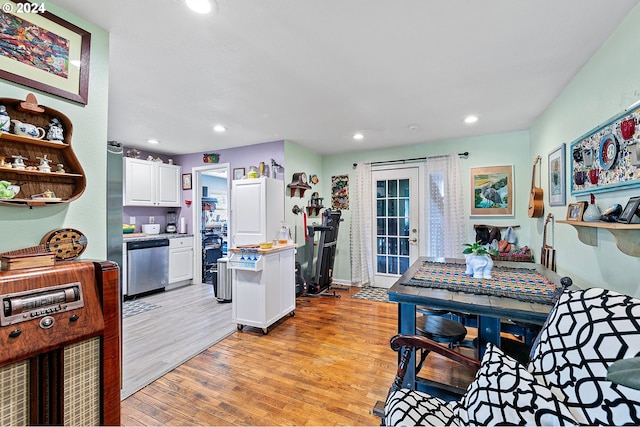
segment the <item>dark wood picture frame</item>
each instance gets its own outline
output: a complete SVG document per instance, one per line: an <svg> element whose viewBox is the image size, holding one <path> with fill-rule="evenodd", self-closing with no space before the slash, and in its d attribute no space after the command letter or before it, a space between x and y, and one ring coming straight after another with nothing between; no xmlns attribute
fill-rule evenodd
<svg viewBox="0 0 640 427"><path fill-rule="evenodd" d="M191 190L192 188L192 174L190 173L184 173L186 174L182 174L182 189L185 190Z"/></svg>
<svg viewBox="0 0 640 427"><path fill-rule="evenodd" d="M0 78L86 105L88 101L88 94L91 36L89 32L78 27L48 11L36 10L42 5L24 0L6 1L0 14L0 19L7 19L16 23L23 21L30 26L34 25L45 31L68 40L70 56L66 59L68 63L79 61L79 66L71 64L67 77L58 76L32 65L26 64L9 56L0 55L3 61L0 65ZM56 34L53 30L61 32L61 34ZM78 71L72 67L79 67Z"/></svg>
<svg viewBox="0 0 640 427"><path fill-rule="evenodd" d="M234 168L233 171L233 180L239 180L243 178L245 174L245 168L243 167L239 168Z"/></svg>
<svg viewBox="0 0 640 427"><path fill-rule="evenodd" d="M634 215L638 214L638 208L640 204L640 196L635 196L630 198L622 212L617 221L621 223L629 224L633 219Z"/></svg>
<svg viewBox="0 0 640 427"><path fill-rule="evenodd" d="M587 204L586 202L577 202L568 204L566 219L568 221L582 221L583 214Z"/></svg>

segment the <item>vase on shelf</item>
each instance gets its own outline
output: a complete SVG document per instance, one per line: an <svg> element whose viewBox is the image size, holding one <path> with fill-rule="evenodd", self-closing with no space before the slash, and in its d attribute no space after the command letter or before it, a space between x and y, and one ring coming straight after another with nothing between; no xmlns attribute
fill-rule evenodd
<svg viewBox="0 0 640 427"><path fill-rule="evenodd" d="M591 198L590 203L585 211L583 215L583 221L588 222L598 222L601 216L601 212L595 203L595 197L592 193L590 196Z"/></svg>

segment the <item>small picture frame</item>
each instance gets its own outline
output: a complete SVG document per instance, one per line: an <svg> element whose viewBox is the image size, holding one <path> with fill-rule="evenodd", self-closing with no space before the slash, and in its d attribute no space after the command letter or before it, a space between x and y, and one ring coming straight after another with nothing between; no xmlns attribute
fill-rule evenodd
<svg viewBox="0 0 640 427"><path fill-rule="evenodd" d="M638 208L640 204L640 196L635 196L630 198L622 212L617 221L621 223L629 224L633 219L634 215L638 214Z"/></svg>
<svg viewBox="0 0 640 427"><path fill-rule="evenodd" d="M582 221L583 214L587 203L585 202L577 202L568 204L566 219L568 221Z"/></svg>
<svg viewBox="0 0 640 427"><path fill-rule="evenodd" d="M186 174L182 174L182 189L185 190L191 190L192 188L192 174L190 173L184 173Z"/></svg>
<svg viewBox="0 0 640 427"><path fill-rule="evenodd" d="M233 180L239 180L243 178L245 174L245 168L234 168L233 171Z"/></svg>

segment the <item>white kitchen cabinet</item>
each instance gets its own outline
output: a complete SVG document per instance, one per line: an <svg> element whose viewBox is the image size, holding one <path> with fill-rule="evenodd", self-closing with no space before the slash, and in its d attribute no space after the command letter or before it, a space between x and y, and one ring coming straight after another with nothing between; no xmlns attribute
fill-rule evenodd
<svg viewBox="0 0 640 427"><path fill-rule="evenodd" d="M194 252L193 247L193 237L187 237L169 238L169 274L168 283L173 284L190 281L193 277Z"/></svg>
<svg viewBox="0 0 640 427"><path fill-rule="evenodd" d="M232 184L231 203L232 207L231 216L231 246L235 247L248 244L256 244L262 242L271 242L277 235L285 218L284 209L285 192L284 181L270 178L264 177L254 179L234 180Z"/></svg>
<svg viewBox="0 0 640 427"><path fill-rule="evenodd" d="M258 250L257 261L253 255L248 261L242 259L242 254L237 249L233 249L227 265L232 271L232 321L236 323L239 330L246 326L262 328L263 333L267 335L269 326L288 314L292 317L295 313L295 243L283 246L276 246L272 249Z"/></svg>
<svg viewBox="0 0 640 427"><path fill-rule="evenodd" d="M181 187L181 167L176 165L171 165L163 163L125 157L124 160L124 206L149 206L172 207L180 207L181 203L180 191Z"/></svg>

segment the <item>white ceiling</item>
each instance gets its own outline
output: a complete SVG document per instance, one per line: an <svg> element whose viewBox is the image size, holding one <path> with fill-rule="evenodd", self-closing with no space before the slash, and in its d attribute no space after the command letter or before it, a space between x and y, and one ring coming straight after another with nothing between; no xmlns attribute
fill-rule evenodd
<svg viewBox="0 0 640 427"><path fill-rule="evenodd" d="M189 11L181 0L54 0L54 3L110 32L108 138L129 146L169 154L202 152L285 139L323 154L396 146L526 129L542 113L640 0L392 0L217 0L216 13L203 16ZM480 121L470 127L461 122L467 114L478 114ZM221 135L211 129L216 124L224 124L229 130ZM358 142L350 138L355 131L363 132L366 138ZM162 143L150 147L145 140L156 137Z"/></svg>

